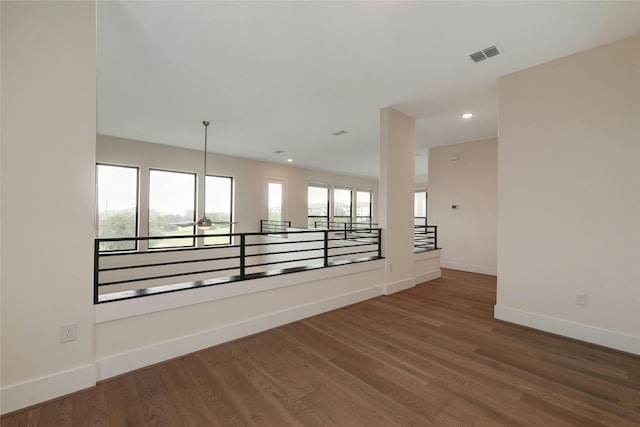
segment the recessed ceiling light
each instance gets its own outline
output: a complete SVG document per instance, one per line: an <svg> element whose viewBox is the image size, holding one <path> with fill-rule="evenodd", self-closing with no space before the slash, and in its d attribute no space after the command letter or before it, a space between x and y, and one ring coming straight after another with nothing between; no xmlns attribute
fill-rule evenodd
<svg viewBox="0 0 640 427"><path fill-rule="evenodd" d="M287 161L288 162L290 163L294 161L293 160L292 158L288 158Z"/></svg>
<svg viewBox="0 0 640 427"><path fill-rule="evenodd" d="M473 114L471 113L464 113L462 116L462 118L467 119L471 118L472 116L473 118Z"/></svg>

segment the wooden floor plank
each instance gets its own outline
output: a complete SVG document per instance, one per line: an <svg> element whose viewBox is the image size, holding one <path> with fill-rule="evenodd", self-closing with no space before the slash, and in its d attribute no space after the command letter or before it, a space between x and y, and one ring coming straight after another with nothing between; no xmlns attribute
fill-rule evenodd
<svg viewBox="0 0 640 427"><path fill-rule="evenodd" d="M0 427L57 426L253 426L458 426L475 425L498 426L640 426L640 357L494 320L493 315L496 293L496 277L443 269L443 277L397 294L377 298L205 350L100 383L91 389L0 417Z"/></svg>

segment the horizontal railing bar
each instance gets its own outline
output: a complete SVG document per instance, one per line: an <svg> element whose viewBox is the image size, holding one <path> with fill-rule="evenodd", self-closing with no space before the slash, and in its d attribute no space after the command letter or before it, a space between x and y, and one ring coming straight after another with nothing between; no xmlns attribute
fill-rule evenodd
<svg viewBox="0 0 640 427"><path fill-rule="evenodd" d="M239 266L234 266L234 267L206 270L189 272L185 273L179 273L166 275L162 275L149 277L117 281L98 283L98 286L107 286L111 285L127 283L138 282L161 279L175 277L185 276L199 274L215 272L231 270L239 269Z"/></svg>
<svg viewBox="0 0 640 427"><path fill-rule="evenodd" d="M346 248L356 247L369 246L373 246L373 245L377 246L377 244L376 242L372 242L370 243L348 244L336 247L330 247L329 250L336 250Z"/></svg>
<svg viewBox="0 0 640 427"><path fill-rule="evenodd" d="M172 265L201 262L216 261L232 259L237 259L240 257L236 255L237 256L232 256L212 258L207 258L192 260L184 260L169 262L158 263L144 264L128 266L118 267L114 267L99 269L98 272L103 272L123 270L141 268L146 268L162 266L168 265Z"/></svg>
<svg viewBox="0 0 640 427"><path fill-rule="evenodd" d="M303 252L316 251L323 250L323 247L316 247L318 248L299 249L301 250L288 251L266 252L268 253L246 254L245 256L246 258L251 257L265 256L278 255L294 253Z"/></svg>
<svg viewBox="0 0 640 427"><path fill-rule="evenodd" d="M245 247L253 247L264 246L277 245L296 244L300 244L318 242L324 242L324 239L314 239L312 240L303 240L283 241L271 242L251 243L247 243L246 242Z"/></svg>
<svg viewBox="0 0 640 427"><path fill-rule="evenodd" d="M113 251L108 252L100 251L100 257L128 256L135 255L149 255L161 253L182 252L212 250L217 250L239 248L241 245L230 245L223 244L219 245L209 245L201 247L196 247L192 246L184 247L160 248L150 248L144 251L137 250Z"/></svg>
<svg viewBox="0 0 640 427"><path fill-rule="evenodd" d="M187 235L163 236L124 237L118 238L97 238L97 242L139 241L158 240L190 238L224 237L231 237L244 235L247 236L264 236L264 233L258 232L250 232L248 233L230 233L210 235L205 234ZM307 229L301 230L288 230L284 232L280 234L308 234L329 232L333 232L337 233L346 231L349 232L361 232L365 230L370 231L380 231L380 228L370 228L362 229L358 228L352 229L347 228L345 231L344 229L338 230L311 230Z"/></svg>
<svg viewBox="0 0 640 427"><path fill-rule="evenodd" d="M275 261L266 263L254 264L245 266L248 268L253 267L259 267L267 265L279 264L296 262L305 261L309 261L319 259L323 259L322 255L321 257L302 258L292 259L280 261Z"/></svg>
<svg viewBox="0 0 640 427"><path fill-rule="evenodd" d="M367 251L359 251L341 254L337 254L331 255L330 253L329 257L336 257L353 255L366 253L377 252L377 249L373 250Z"/></svg>

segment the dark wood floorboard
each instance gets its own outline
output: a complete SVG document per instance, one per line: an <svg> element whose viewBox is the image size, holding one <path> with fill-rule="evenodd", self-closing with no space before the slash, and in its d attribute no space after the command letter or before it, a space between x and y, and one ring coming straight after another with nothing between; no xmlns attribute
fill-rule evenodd
<svg viewBox="0 0 640 427"><path fill-rule="evenodd" d="M391 296L381 297L218 346L98 384L95 388L4 416L0 426L320 426L640 426L640 357L493 320L496 291L496 277L444 270L442 278Z"/></svg>

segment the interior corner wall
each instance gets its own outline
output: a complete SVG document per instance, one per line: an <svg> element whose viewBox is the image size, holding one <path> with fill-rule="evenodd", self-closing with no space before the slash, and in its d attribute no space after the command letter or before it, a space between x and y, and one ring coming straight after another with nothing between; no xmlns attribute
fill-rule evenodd
<svg viewBox="0 0 640 427"><path fill-rule="evenodd" d="M627 351L640 355L640 35L626 39L499 78L499 137L498 280L496 318ZM586 293L586 305L576 305L576 293Z"/></svg>
<svg viewBox="0 0 640 427"><path fill-rule="evenodd" d="M482 140L440 147L431 148L429 152L428 207L427 212L429 225L438 225L438 246L442 248L441 267L490 275L497 275L497 176L498 170L497 159L498 141L496 137Z"/></svg>
<svg viewBox="0 0 640 427"><path fill-rule="evenodd" d="M93 363L93 308L92 304L96 104L96 27L94 2L23 2L1 1L1 45L2 65L1 88L2 149L1 180L2 227L1 306L1 412L4 413L96 384ZM77 341L60 344L60 327L66 323L77 323Z"/></svg>

